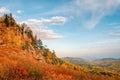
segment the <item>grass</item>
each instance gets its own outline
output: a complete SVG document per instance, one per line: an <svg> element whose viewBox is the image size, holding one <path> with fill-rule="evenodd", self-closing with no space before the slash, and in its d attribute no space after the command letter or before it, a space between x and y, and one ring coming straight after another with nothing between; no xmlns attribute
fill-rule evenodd
<svg viewBox="0 0 120 80"><path fill-rule="evenodd" d="M64 68L64 67L52 65L53 64L48 64L44 62L38 61L33 58L31 54L27 53L25 54L22 53L24 52L16 48L0 48L0 79L3 80L120 80L120 76L107 76L95 74L93 74L89 72L77 71L69 69Z"/></svg>

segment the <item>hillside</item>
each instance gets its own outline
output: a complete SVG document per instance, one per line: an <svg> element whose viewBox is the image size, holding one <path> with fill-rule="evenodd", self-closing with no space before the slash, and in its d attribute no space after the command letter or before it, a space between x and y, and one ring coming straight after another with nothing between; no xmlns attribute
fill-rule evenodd
<svg viewBox="0 0 120 80"><path fill-rule="evenodd" d="M68 61L74 64L81 66L85 66L90 65L90 61L80 58L69 57L65 57L61 59L64 59L62 60Z"/></svg>
<svg viewBox="0 0 120 80"><path fill-rule="evenodd" d="M109 58L106 58L102 59L93 61L93 63L91 64L98 66L99 66L103 68L108 68L106 69L117 71L119 74L120 72L120 59Z"/></svg>
<svg viewBox="0 0 120 80"><path fill-rule="evenodd" d="M72 63L77 65L86 67L90 69L90 70L94 72L94 71L98 72L105 71L106 73L106 69L108 71L119 73L120 73L120 59L108 58L101 59L90 61L83 59L79 58L65 57L66 58L61 58L64 60ZM97 71L96 69L97 66Z"/></svg>
<svg viewBox="0 0 120 80"><path fill-rule="evenodd" d="M71 63L67 61L65 61L59 58L55 55L55 51L51 51L50 49L45 47L42 42L41 39L38 39L37 36L34 36L32 31L25 23L21 24L17 24L13 17L12 18L12 14L5 14L4 16L0 17L0 80L118 80L120 79L120 75L115 72L110 72L108 71L99 73L89 70L89 68L82 66L78 66Z"/></svg>

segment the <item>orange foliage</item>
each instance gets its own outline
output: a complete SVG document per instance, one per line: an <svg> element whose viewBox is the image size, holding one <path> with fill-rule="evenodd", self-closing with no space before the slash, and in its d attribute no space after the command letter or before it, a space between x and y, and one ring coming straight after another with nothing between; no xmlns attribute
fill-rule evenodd
<svg viewBox="0 0 120 80"><path fill-rule="evenodd" d="M36 61L33 57L28 54L24 55L22 51L16 48L8 48L0 47L0 79L5 80L120 80L120 76L106 76L98 74L94 74L89 72L80 71L76 71L66 68L65 65L62 65L62 67L58 66L57 68L57 66L53 66L53 65Z"/></svg>

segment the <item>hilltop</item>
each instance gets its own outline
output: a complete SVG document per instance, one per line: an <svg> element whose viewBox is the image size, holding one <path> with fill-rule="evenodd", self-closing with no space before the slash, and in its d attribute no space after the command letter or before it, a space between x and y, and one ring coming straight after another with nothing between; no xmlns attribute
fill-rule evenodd
<svg viewBox="0 0 120 80"><path fill-rule="evenodd" d="M14 19L12 15L13 14L5 14L4 16L0 17L0 80L89 80L87 79L96 80L119 80L120 78L119 74L114 73L114 72L109 75L108 71L107 70L105 74L101 73L97 73L89 70L89 68L81 66L78 66L67 61L65 61L61 59L56 56L55 51L51 51L50 49L43 46L42 40L37 38L37 36L32 34L34 33L32 31L25 23L21 24L18 24Z"/></svg>

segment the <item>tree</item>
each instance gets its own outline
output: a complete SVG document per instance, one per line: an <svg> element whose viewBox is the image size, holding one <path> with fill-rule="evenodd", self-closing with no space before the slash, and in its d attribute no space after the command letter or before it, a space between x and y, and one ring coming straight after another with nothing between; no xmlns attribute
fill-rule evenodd
<svg viewBox="0 0 120 80"><path fill-rule="evenodd" d="M10 13L10 17L12 18L12 13Z"/></svg>
<svg viewBox="0 0 120 80"><path fill-rule="evenodd" d="M27 34L28 39L33 39L33 34L32 30L28 27L25 29L25 33Z"/></svg>
<svg viewBox="0 0 120 80"><path fill-rule="evenodd" d="M37 36L35 35L32 39L32 44L34 47L35 48L36 48L37 42Z"/></svg>
<svg viewBox="0 0 120 80"><path fill-rule="evenodd" d="M39 50L43 44L41 40L39 40L41 39L37 40L37 45L36 45Z"/></svg>
<svg viewBox="0 0 120 80"><path fill-rule="evenodd" d="M55 51L54 49L52 53L54 57L55 55L56 57Z"/></svg>
<svg viewBox="0 0 120 80"><path fill-rule="evenodd" d="M23 36L24 31L27 26L24 22L22 25L21 23L21 33Z"/></svg>
<svg viewBox="0 0 120 80"><path fill-rule="evenodd" d="M9 21L8 16L6 13L5 16L4 22L8 28L9 25Z"/></svg>

